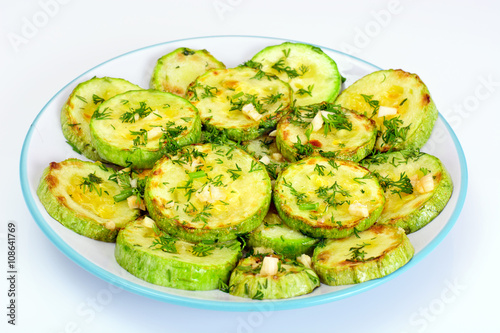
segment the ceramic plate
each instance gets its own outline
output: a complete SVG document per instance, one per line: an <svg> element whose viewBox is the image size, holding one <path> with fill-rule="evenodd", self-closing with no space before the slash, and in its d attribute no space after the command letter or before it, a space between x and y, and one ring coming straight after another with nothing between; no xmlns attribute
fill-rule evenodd
<svg viewBox="0 0 500 333"><path fill-rule="evenodd" d="M198 308L239 311L291 309L315 305L338 300L360 293L383 283L407 271L433 250L445 237L456 221L464 203L467 186L467 169L464 154L455 134L444 118L440 115L436 123L432 136L422 151L432 154L440 158L450 173L454 183L454 192L448 204L441 214L431 223L419 231L408 235L415 248L415 255L407 265L386 277L359 284L340 287L333 287L322 285L310 294L286 300L268 301L258 301L235 297L219 291L187 291L157 286L143 281L131 275L117 264L114 258L114 245L89 239L68 230L48 215L38 199L36 191L43 170L53 161L58 162L71 157L85 159L73 151L63 136L60 125L60 116L61 108L76 85L95 76L101 77L106 76L123 78L144 88L149 88L149 81L157 59L179 47L186 47L196 49L206 49L229 68L237 66L247 60L264 47L279 44L287 40L272 38L244 36L213 36L172 41L147 47L126 53L103 63L89 70L71 81L49 100L33 122L27 134L22 151L20 165L21 182L24 198L35 221L51 241L64 253L75 262L90 272L108 282L132 292L166 302ZM346 87L363 76L381 68L341 52L317 45L335 60L342 75L347 79L342 87Z"/></svg>

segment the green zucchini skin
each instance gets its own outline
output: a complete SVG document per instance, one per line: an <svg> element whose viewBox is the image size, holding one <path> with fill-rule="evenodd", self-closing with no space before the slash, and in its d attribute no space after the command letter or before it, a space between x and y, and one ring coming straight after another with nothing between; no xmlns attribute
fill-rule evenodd
<svg viewBox="0 0 500 333"><path fill-rule="evenodd" d="M396 150L411 149L420 149L428 140L438 116L438 111L427 87L417 75L400 70L389 69L373 72L355 82L344 90L338 97L335 102L343 107L360 112L376 121L379 134L375 147L378 151L384 152ZM400 132L405 127L410 126L404 136L400 136L394 141L383 137L390 131L384 124L384 120L391 121L398 117L402 123L394 127ZM374 104L397 109L397 115L389 115L385 117L378 117L375 110ZM371 105L367 100L371 100Z"/></svg>
<svg viewBox="0 0 500 333"><path fill-rule="evenodd" d="M150 84L151 88L157 90L172 93L182 97L185 97L189 84L196 80L197 77L203 74L208 70L217 68L224 69L225 65L214 57L206 49L197 50L181 47L159 58L154 69Z"/></svg>
<svg viewBox="0 0 500 333"><path fill-rule="evenodd" d="M424 153L416 151L398 151L400 152L385 153L376 155L376 158L368 158L362 161L362 164L379 177L389 177L396 180L403 172L409 177L420 177L424 176L422 169L427 173L431 173L433 177L434 189L428 193L418 193L414 188L412 194L401 193L401 196L391 193L391 188L389 187L385 190L386 204L382 213L376 224L392 225L403 228L406 233L411 233L419 230L431 222L446 206L453 192L453 183L450 175L442 163L437 157Z"/></svg>
<svg viewBox="0 0 500 333"><path fill-rule="evenodd" d="M107 77L98 78L94 78L78 84L72 92L63 107L61 113L61 125L63 134L67 141L79 152L86 157L92 160L102 160L92 142L89 125L92 116L95 111L102 102L118 94L132 90L138 90L142 88L123 79Z"/></svg>
<svg viewBox="0 0 500 333"><path fill-rule="evenodd" d="M160 228L170 234L192 242L199 242L204 240L221 241L236 239L238 235L250 232L259 226L267 213L271 199L271 181L264 167L243 150L235 146L211 144L187 146L175 156L167 156L160 160L154 167L146 185L145 202L149 212ZM202 192L212 186L221 196L204 202ZM185 170L195 158L200 164L190 171ZM190 179L189 172L203 173L202 178Z"/></svg>
<svg viewBox="0 0 500 333"><path fill-rule="evenodd" d="M68 159L59 163L53 162L44 170L36 193L48 214L67 228L86 237L105 242L114 242L119 230L124 227L127 222L135 220L139 213L139 209L130 209L126 202L114 203L113 196L121 191L118 185L108 180L113 172L104 170L101 162L87 162L74 159ZM103 203L103 205L111 204L117 207L112 215L108 217L102 217L90 212L74 199L74 194L82 196L81 188L70 183L73 177L85 177L92 172L103 180L104 188L109 194L103 192L100 198L109 199L107 203ZM74 192L68 194L68 189Z"/></svg>
<svg viewBox="0 0 500 333"><path fill-rule="evenodd" d="M368 228L374 224L382 212L385 201L382 188L375 177L371 176L368 170L356 163L350 161L330 159L318 156L313 156L291 164L281 173L276 182L273 192L273 199L277 210L284 223L291 228L299 231L308 236L316 238L343 238ZM332 187L336 183L340 186L341 191L347 191L348 195L340 197L335 193L335 200L339 199L337 207L329 205L325 197L321 198L316 193L322 188ZM350 204L355 202L365 205L368 212L368 216L354 216L349 211ZM324 167L324 176L318 175L316 169L318 164ZM291 188L303 195L302 204L298 200ZM317 206L311 209L301 209L301 205L310 203ZM362 179L357 181L353 178Z"/></svg>
<svg viewBox="0 0 500 333"><path fill-rule="evenodd" d="M238 264L231 274L229 282L229 292L231 295L262 300L267 299L284 299L307 294L311 292L320 285L319 279L317 275L313 270L286 258L276 255L270 255L279 259L282 269L276 275L270 276L262 276L260 272L264 255L255 255L240 260Z"/></svg>
<svg viewBox="0 0 500 333"><path fill-rule="evenodd" d="M294 94L295 104L297 106L309 105L326 101L329 102L335 100L340 91L342 79L337 67L336 62L319 48L309 44L285 42L279 45L268 46L259 52L248 62L244 65L257 68L271 75L276 75L282 80L290 84Z"/></svg>
<svg viewBox="0 0 500 333"><path fill-rule="evenodd" d="M209 130L216 129L225 133L229 139L236 141L252 140L265 133L274 129L278 121L289 109L291 102L291 90L288 84L274 77L261 77L258 70L244 67L225 69L214 69L208 71L191 84L186 95L188 100L197 107L200 112L202 123ZM253 112L254 116L247 112Z"/></svg>
<svg viewBox="0 0 500 333"><path fill-rule="evenodd" d="M174 94L152 90L142 90L140 91L131 91L117 95L101 104L93 116L90 123L90 130L94 144L100 156L110 162L125 167L131 166L136 169L145 169L152 168L155 162L162 157L165 153L161 135L166 134L162 129L156 136L147 140L132 132L138 133L143 130L150 134L157 126L167 130L181 126L182 130L173 137L168 136L175 141L178 146L183 146L198 142L201 136L201 122L198 111L193 105L186 100ZM120 118L129 113L141 108L148 109L148 116L140 118L136 120L124 121ZM133 140L140 139L138 144Z"/></svg>
<svg viewBox="0 0 500 333"><path fill-rule="evenodd" d="M295 259L302 254L311 254L318 240L304 235L297 231L290 228L284 224L274 208L268 211L268 213L260 226L248 235L247 245L253 247L263 247L272 249L277 253L291 259Z"/></svg>
<svg viewBox="0 0 500 333"><path fill-rule="evenodd" d="M383 277L395 271L403 266L413 257L414 249L403 229L391 226L375 225L369 229L359 233L359 238L353 235L348 238L340 239L332 239L326 240L325 244L318 245L315 249L314 254L312 258L313 266L319 277L322 283L333 286L356 284ZM365 258L353 258L353 254L356 249L361 253L364 253ZM372 250L370 246L377 248Z"/></svg>
<svg viewBox="0 0 500 333"><path fill-rule="evenodd" d="M299 107L293 112L290 112L287 116L282 118L278 124L277 129L276 143L280 151L288 161L295 162L308 156L327 154L333 155L338 159L342 159L357 162L371 153L376 142L377 132L375 122L363 115L353 111L345 109L330 103L322 103L307 106ZM316 114L325 110L331 110L345 117L347 124L351 126L351 130L345 129L338 129L334 128L325 135L323 128L316 132L311 132L308 140L306 133L310 128L310 124ZM296 146L298 142L297 136L300 140L300 144L311 147L310 153L306 154L300 152Z"/></svg>
<svg viewBox="0 0 500 333"><path fill-rule="evenodd" d="M193 251L195 244L179 240L174 241L175 252L171 253L161 249L161 245L155 245L154 242L160 240L161 231L158 235L153 228L144 225L143 220L138 220L128 224L118 235L116 242L115 255L118 264L133 275L150 283L171 288L190 290L212 290L218 288L220 281L227 283L231 272L241 256L240 242L232 241L228 243L208 245L212 249L209 254L202 256L195 255Z"/></svg>

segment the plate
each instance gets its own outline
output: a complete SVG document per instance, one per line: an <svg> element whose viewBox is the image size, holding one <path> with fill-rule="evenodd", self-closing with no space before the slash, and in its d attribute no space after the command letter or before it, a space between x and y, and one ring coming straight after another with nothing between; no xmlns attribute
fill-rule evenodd
<svg viewBox="0 0 500 333"><path fill-rule="evenodd" d="M61 108L76 85L95 76L106 76L123 78L144 88L148 88L151 75L157 59L180 46L196 49L206 49L229 68L234 67L249 59L264 47L279 44L286 41L295 41L264 37L242 36L211 36L172 41L150 46L129 52L109 60L87 71L70 82L51 98L34 120L26 136L22 150L20 164L21 186L26 203L35 221L48 238L64 253L76 263L91 273L106 281L129 291L161 301L197 308L232 311L279 310L306 307L339 300L365 291L386 282L407 271L431 252L446 236L458 218L464 202L467 188L467 169L465 157L457 137L445 119L440 114L429 142L421 150L439 157L448 170L454 183L454 191L449 202L441 214L431 223L419 231L408 235L415 248L415 255L408 264L386 277L354 285L335 287L322 285L310 294L285 300L261 301L239 298L216 290L210 291L187 291L157 286L141 280L131 275L117 264L114 258L114 244L96 241L79 235L64 227L49 216L38 199L36 191L43 170L53 161L58 162L71 157L86 160L73 151L64 138L60 126L60 116ZM365 61L335 50L316 45L335 60L341 73L346 79L343 87L348 86L359 78L380 68Z"/></svg>

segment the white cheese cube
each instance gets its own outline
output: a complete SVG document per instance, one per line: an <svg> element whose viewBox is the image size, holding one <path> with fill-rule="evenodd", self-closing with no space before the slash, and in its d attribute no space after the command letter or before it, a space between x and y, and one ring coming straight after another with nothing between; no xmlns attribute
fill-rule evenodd
<svg viewBox="0 0 500 333"><path fill-rule="evenodd" d="M137 184L138 180L137 178L132 178L130 181L130 186L133 188L137 188Z"/></svg>
<svg viewBox="0 0 500 333"><path fill-rule="evenodd" d="M199 158L198 158L191 160L191 163L187 163L183 164L183 167L190 172L195 172L197 167L203 164Z"/></svg>
<svg viewBox="0 0 500 333"><path fill-rule="evenodd" d="M146 227L150 228L154 228L153 227L155 224L154 220L146 216L145 218L144 216L143 222L142 224Z"/></svg>
<svg viewBox="0 0 500 333"><path fill-rule="evenodd" d="M265 155L259 160L259 161L264 164L267 165L271 162L269 156Z"/></svg>
<svg viewBox="0 0 500 333"><path fill-rule="evenodd" d="M278 272L278 265L279 259L275 257L267 256L263 259L263 261L262 266L260 271L260 275L263 276L273 276L277 274Z"/></svg>
<svg viewBox="0 0 500 333"><path fill-rule="evenodd" d="M217 201L223 200L227 197L226 196L222 191L220 187L216 187L211 185L209 186L210 190L210 198L209 203L213 203Z"/></svg>
<svg viewBox="0 0 500 333"><path fill-rule="evenodd" d="M127 201L129 208L133 209L137 209L146 210L144 203L141 199L138 199L138 197L134 195L127 197Z"/></svg>
<svg viewBox="0 0 500 333"><path fill-rule="evenodd" d="M114 230L115 228L116 227L114 222L110 221L109 221L107 222L106 222L104 226L105 226L106 229L110 230Z"/></svg>
<svg viewBox="0 0 500 333"><path fill-rule="evenodd" d="M248 117L256 121L260 120L262 117L262 115L256 111L255 107L253 104L249 103L250 104L247 104L242 107L242 112Z"/></svg>
<svg viewBox="0 0 500 333"><path fill-rule="evenodd" d="M419 178L417 174L414 175L410 177L409 176L410 182L413 188L415 188L419 180Z"/></svg>
<svg viewBox="0 0 500 333"><path fill-rule="evenodd" d="M271 156L272 160L273 158L274 160L279 162L283 160L283 158L282 154L278 153L273 153Z"/></svg>
<svg viewBox="0 0 500 333"><path fill-rule="evenodd" d="M148 136L148 140L152 140L157 138L161 136L163 133L162 128L160 127L154 127L147 132L148 133L147 138Z"/></svg>
<svg viewBox="0 0 500 333"><path fill-rule="evenodd" d="M396 115L398 110L397 108L390 107L380 106L378 112L378 117L382 117L392 115Z"/></svg>
<svg viewBox="0 0 500 333"><path fill-rule="evenodd" d="M322 112L318 112L311 122L312 130L315 132L319 131L322 128L323 124Z"/></svg>
<svg viewBox="0 0 500 333"><path fill-rule="evenodd" d="M365 205L358 202L357 202L350 204L348 210L351 215L361 217L368 217L369 215L368 207Z"/></svg>
<svg viewBox="0 0 500 333"><path fill-rule="evenodd" d="M204 202L208 202L210 199L210 193L209 186L205 186L201 191L196 192L195 196L196 196L199 201Z"/></svg>
<svg viewBox="0 0 500 333"><path fill-rule="evenodd" d="M227 197L226 196L221 190L219 187L211 186L213 185L207 185L209 186L204 186L202 190L196 193L196 197L202 202L204 202L213 203L217 201L223 200Z"/></svg>
<svg viewBox="0 0 500 333"><path fill-rule="evenodd" d="M312 268L311 263L312 265L312 262L311 257L305 254L302 254L302 255L296 258L296 260L300 263L302 263L305 267L310 268Z"/></svg>
<svg viewBox="0 0 500 333"><path fill-rule="evenodd" d="M427 174L418 181L415 187L416 191L421 194L427 193L433 191L434 189L434 180L432 176L432 174Z"/></svg>

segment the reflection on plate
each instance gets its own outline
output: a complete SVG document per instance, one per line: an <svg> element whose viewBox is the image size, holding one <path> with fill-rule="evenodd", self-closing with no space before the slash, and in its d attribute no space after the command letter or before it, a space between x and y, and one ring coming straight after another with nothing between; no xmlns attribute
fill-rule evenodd
<svg viewBox="0 0 500 333"><path fill-rule="evenodd" d="M95 76L106 76L123 78L144 88L149 88L149 80L157 59L167 53L179 47L186 47L196 49L206 49L229 68L234 67L249 59L258 51L267 46L279 44L286 40L272 38L243 36L216 36L179 40L150 46L124 54L99 65L84 73L66 85L48 102L35 119L25 139L20 162L21 183L24 197L30 211L38 225L47 236L61 251L78 264L90 272L106 281L138 294L171 303L199 308L238 311L291 309L315 305L342 299L359 293L381 284L405 272L432 251L445 237L456 221L464 203L467 186L467 167L462 149L454 133L442 116L438 118L432 136L422 151L432 154L440 158L450 173L454 183L454 192L447 206L435 220L419 231L408 236L415 248L415 254L412 260L405 266L389 276L356 285L333 287L322 285L310 294L286 300L266 301L259 301L235 297L216 290L199 292L180 290L152 285L133 276L119 266L114 259L114 244L95 241L79 235L65 228L47 214L36 194L36 189L43 170L52 161L58 162L70 157L86 159L73 151L62 135L59 118L61 108L76 85ZM341 74L346 78L345 87L361 77L380 68L361 60L337 51L319 46L336 61Z"/></svg>

